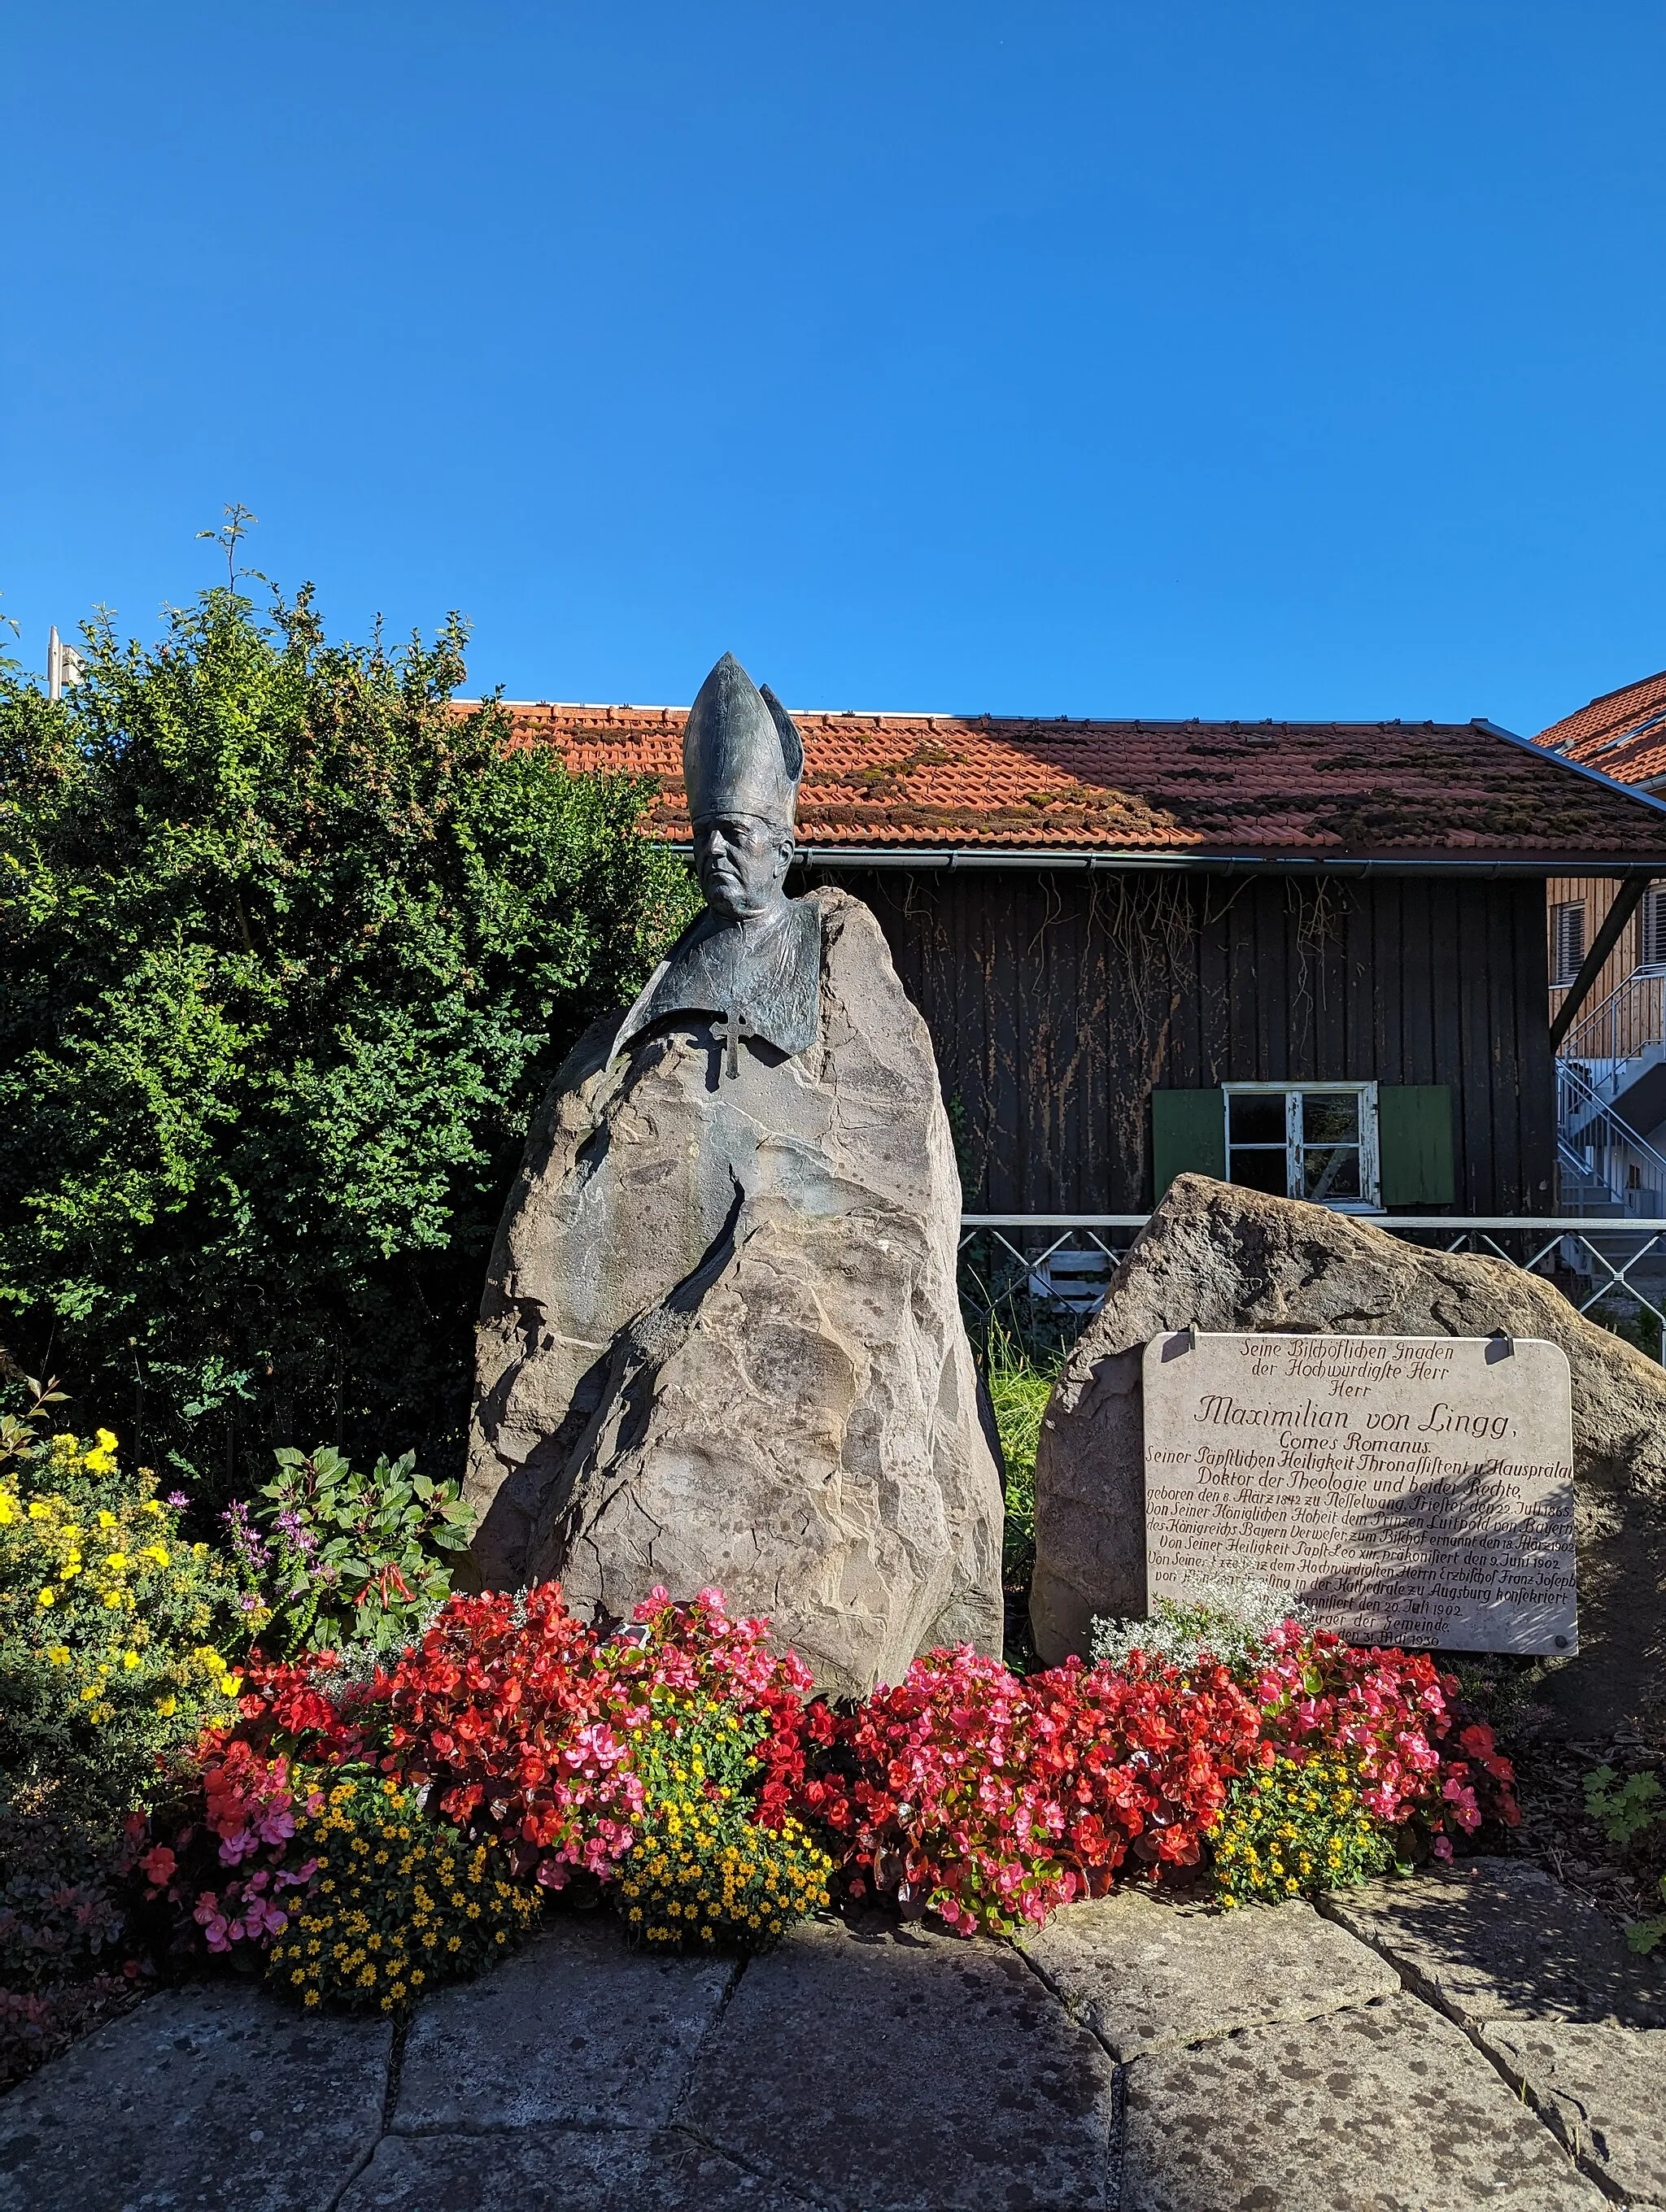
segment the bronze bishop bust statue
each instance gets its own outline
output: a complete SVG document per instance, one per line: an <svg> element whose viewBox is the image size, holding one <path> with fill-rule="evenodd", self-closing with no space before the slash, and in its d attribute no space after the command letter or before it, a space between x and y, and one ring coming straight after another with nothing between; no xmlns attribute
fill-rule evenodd
<svg viewBox="0 0 1666 2212"><path fill-rule="evenodd" d="M767 687L758 689L732 654L725 653L705 680L688 716L683 744L684 780L693 829L695 866L707 908L674 945L626 1015L613 1043L616 1056L661 1019L694 1012L716 1018L726 1074L736 1076L740 1041L755 1037L792 1056L812 1046L818 1030L823 922L818 905L787 898L783 884L795 852L794 816L804 760L803 744L791 718Z"/></svg>

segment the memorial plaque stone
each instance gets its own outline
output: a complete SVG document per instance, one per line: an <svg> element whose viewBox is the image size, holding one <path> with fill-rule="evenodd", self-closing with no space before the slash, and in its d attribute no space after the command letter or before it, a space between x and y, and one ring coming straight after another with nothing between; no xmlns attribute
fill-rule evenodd
<svg viewBox="0 0 1666 2212"><path fill-rule="evenodd" d="M1203 1582L1258 1576L1291 1590L1322 1624L1356 1643L1560 1656L1577 1650L1571 1382L1563 1350L1542 1340L1220 1334L1186 1331L1153 1337L1143 1355L1147 1598L1183 1600Z"/></svg>

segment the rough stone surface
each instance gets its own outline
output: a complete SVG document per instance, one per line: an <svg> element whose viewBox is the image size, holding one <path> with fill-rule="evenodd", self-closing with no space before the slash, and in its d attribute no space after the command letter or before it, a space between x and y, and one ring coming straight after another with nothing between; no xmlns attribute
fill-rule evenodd
<svg viewBox="0 0 1666 2212"><path fill-rule="evenodd" d="M666 2122L690 2071L699 2044L738 1971L733 1960L659 1958L628 1948L613 1916L599 1914L559 1923L552 1932L492 1974L439 1993L416 2014L407 2039L393 2127L397 2130L481 2130L567 2124L653 2127ZM524 2062L529 2047L539 2051L544 2062L530 2069Z"/></svg>
<svg viewBox="0 0 1666 2212"><path fill-rule="evenodd" d="M1105 2054L1011 1949L909 1930L863 1933L816 1924L749 1967L702 2053L678 2121L758 2172L819 2204L869 2212L918 2212L951 2204L963 2212L1012 2212L1018 2207L1096 2208L1102 2202L1110 2143L1113 2069Z"/></svg>
<svg viewBox="0 0 1666 2212"><path fill-rule="evenodd" d="M1478 2040L1510 2081L1520 2086L1586 2169L1599 2175L1612 2192L1637 2207L1666 2205L1666 2031L1631 2030L1605 2024L1498 2023L1481 2031Z"/></svg>
<svg viewBox="0 0 1666 2212"><path fill-rule="evenodd" d="M478 1572L493 1587L558 1573L573 1602L623 1615L658 1582L681 1597L716 1583L735 1608L769 1616L830 1690L858 1692L902 1674L916 1650L961 1639L1000 1652L1001 1493L955 1290L959 1188L928 1035L897 981L877 922L859 901L823 890L822 1029L809 1053L791 1058L753 1040L728 1076L710 1024L693 1016L664 1024L610 1065L611 1029L599 1024L574 1052L540 1111L498 1236L482 1315L467 1495L483 1512L473 1549Z"/></svg>
<svg viewBox="0 0 1666 2212"><path fill-rule="evenodd" d="M1309 1905L1292 1900L1274 1909L1213 1916L1179 1910L1131 1889L1061 1910L1043 1929L1025 1937L1023 1947L1071 2009L1124 2062L1155 2051L1201 2041L1252 2027L1313 2018L1397 1991L1399 1978L1375 1951L1320 1918Z"/></svg>
<svg viewBox="0 0 1666 2212"><path fill-rule="evenodd" d="M482 2208L514 2208L514 2212L598 2212L598 2207L618 2207L618 2212L804 2212L804 2202L759 2180L684 2134L556 2130L530 2136L490 2135L388 2137L342 2201L340 2212L482 2212Z"/></svg>
<svg viewBox="0 0 1666 2212"><path fill-rule="evenodd" d="M162 1993L103 2029L8 2094L0 2105L0 2212L179 2212L235 2206L239 2212L326 2212L380 2136L392 2031L386 2022L305 2016L246 1985L216 1984Z"/></svg>
<svg viewBox="0 0 1666 2212"><path fill-rule="evenodd" d="M1409 1986L1468 2029L1508 2018L1611 2022L1642 2027L1666 2027L1666 1962L1637 1956L1612 1923L1535 1865L1483 1856L1444 1870L1428 1870L1414 1881L1383 1881L1333 1893L1322 1901L1326 1916L1382 1953Z"/></svg>
<svg viewBox="0 0 1666 2212"><path fill-rule="evenodd" d="M1560 1346L1572 1368L1581 1654L1552 1676L1554 1695L1572 1723L1596 1729L1639 1710L1666 1679L1666 1372L1611 1333L1582 1318L1551 1283L1501 1261L1418 1249L1358 1218L1188 1174L1174 1182L1115 1278L1110 1297L1066 1364L1043 1420L1037 1459L1033 1626L1038 1651L1049 1663L1086 1648L1091 1615L1139 1617L1146 1613L1141 1356L1152 1335L1195 1325L1203 1329L1399 1335L1533 1335Z"/></svg>
<svg viewBox="0 0 1666 2212"><path fill-rule="evenodd" d="M1402 1995L1310 2022L1257 2029L1195 2049L1141 2058L1129 2069L1122 2212L1473 2212L1482 2204L1503 2212L1596 2212L1606 2202L1462 2033L1414 1999Z"/></svg>

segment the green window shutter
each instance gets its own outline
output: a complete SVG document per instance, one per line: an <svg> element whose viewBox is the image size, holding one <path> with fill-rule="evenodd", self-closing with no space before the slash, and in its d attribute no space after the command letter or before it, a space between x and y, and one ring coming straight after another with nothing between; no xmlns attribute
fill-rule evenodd
<svg viewBox="0 0 1666 2212"><path fill-rule="evenodd" d="M1379 1086L1377 1096L1381 1197L1384 1206L1451 1204L1455 1196L1452 1099L1450 1085Z"/></svg>
<svg viewBox="0 0 1666 2212"><path fill-rule="evenodd" d="M1201 1172L1225 1181L1226 1170L1224 1094L1219 1088L1196 1090L1155 1090L1152 1095L1153 1142L1153 1200L1158 1202L1178 1173L1189 1171Z"/></svg>

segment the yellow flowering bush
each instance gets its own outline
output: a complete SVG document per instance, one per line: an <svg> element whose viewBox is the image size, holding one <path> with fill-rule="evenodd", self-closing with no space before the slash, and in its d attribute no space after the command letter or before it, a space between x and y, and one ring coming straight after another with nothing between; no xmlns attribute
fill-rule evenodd
<svg viewBox="0 0 1666 2212"><path fill-rule="evenodd" d="M705 1948L724 1943L754 1951L770 1948L793 1922L828 1904L834 1863L795 1818L784 1814L778 1827L760 1826L749 1819L767 1718L717 1697L658 1687L641 1725L631 1733L631 1758L645 1797L633 1848L622 1863L615 1902L630 1933L649 1944Z"/></svg>
<svg viewBox="0 0 1666 2212"><path fill-rule="evenodd" d="M535 1884L514 1879L501 1848L483 1842L471 1844L453 1828L429 1820L413 1792L392 1780L367 1776L344 1778L331 1790L323 1811L295 1821L295 1848L317 1859L312 1884L268 1956L267 1978L273 1988L311 2008L324 2003L400 2013L441 1982L471 1976L502 1956L538 1917L544 1894Z"/></svg>
<svg viewBox="0 0 1666 2212"><path fill-rule="evenodd" d="M1385 1871L1394 1857L1390 1832L1364 1802L1368 1783L1350 1755L1326 1751L1299 1762L1280 1753L1269 1768L1255 1768L1234 1782L1217 1826L1210 1835L1217 1896L1226 1908L1252 1902L1274 1903L1359 1882Z"/></svg>
<svg viewBox="0 0 1666 2212"><path fill-rule="evenodd" d="M217 1555L180 1537L177 1510L156 1499L154 1474L122 1475L115 1435L101 1429L90 1443L64 1433L16 1457L0 1480L0 1776L12 1797L55 1784L59 1803L119 1813L146 1801L159 1763L193 1741L204 1725L234 1718L240 1677L216 1640L235 1619L236 1584Z"/></svg>

